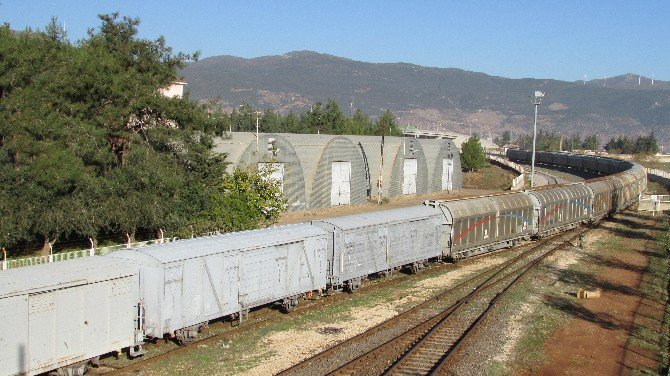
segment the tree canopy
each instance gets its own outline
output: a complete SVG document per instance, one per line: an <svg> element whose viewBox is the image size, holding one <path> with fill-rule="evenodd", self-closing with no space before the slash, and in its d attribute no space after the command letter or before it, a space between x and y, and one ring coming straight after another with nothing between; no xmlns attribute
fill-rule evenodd
<svg viewBox="0 0 670 376"><path fill-rule="evenodd" d="M599 146L599 141L596 135L590 135L582 139L580 134L567 136L557 133L540 130L537 134L536 141L536 151L570 151L582 149L591 150L598 150ZM532 150L532 144L533 140L532 135L522 135L517 139L516 144L521 148L527 150Z"/></svg>
<svg viewBox="0 0 670 376"><path fill-rule="evenodd" d="M471 171L486 167L489 165L488 163L479 139L477 135L472 135L466 142L462 144L461 163L463 168Z"/></svg>
<svg viewBox="0 0 670 376"><path fill-rule="evenodd" d="M620 136L617 138L611 138L605 146L605 148L609 153L624 154L640 154L647 155L659 153L659 146L653 132L648 136L639 136L635 140Z"/></svg>
<svg viewBox="0 0 670 376"><path fill-rule="evenodd" d="M42 31L14 31L6 24L0 28L0 223L0 244L5 246L42 240L46 249L59 239L70 236L95 238L104 233L125 233L132 237L138 229L163 229L176 231L193 226L193 220L204 228L217 226L221 220L204 214L217 207L221 195L231 195L230 183L225 176L225 158L212 152L212 134L225 126L224 116L211 113L203 106L184 98L167 98L158 92L177 79L177 69L198 55L174 54L162 37L155 40L139 39L137 35L138 19L111 14L100 16L101 24L97 29L91 29L87 38L73 45L55 19ZM269 204L265 202L254 207L257 212L265 211ZM203 225L203 218L210 220ZM258 189L258 185L246 189Z"/></svg>

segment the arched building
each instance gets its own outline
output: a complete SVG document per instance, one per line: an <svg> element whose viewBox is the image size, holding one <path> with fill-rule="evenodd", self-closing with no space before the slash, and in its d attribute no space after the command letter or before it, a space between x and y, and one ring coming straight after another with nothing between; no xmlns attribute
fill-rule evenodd
<svg viewBox="0 0 670 376"><path fill-rule="evenodd" d="M362 152L366 161L371 189L370 193L371 197L377 197L380 178L382 186L382 197L393 197L407 194L424 193L428 192L428 173L425 156L419 143L413 138L385 137L384 144L383 167L381 163L382 158L381 151L381 136L346 136L357 145Z"/></svg>
<svg viewBox="0 0 670 376"><path fill-rule="evenodd" d="M360 204L366 202L367 198L366 190L367 185L364 160L358 147L350 140L344 136L304 134L280 134L290 142L302 164L305 178L305 190L307 194L307 201L310 209L315 209L345 204Z"/></svg>
<svg viewBox="0 0 670 376"><path fill-rule="evenodd" d="M380 176L382 184L382 197L388 197L460 189L462 182L459 153L454 143L447 139L436 140L407 137L385 137L382 169L381 136L347 136L300 134L260 134L257 141L255 133L237 132L231 134L231 139L217 139L214 151L228 154L229 172L237 166L246 166L271 172L270 177L281 182L282 191L289 204L289 210L319 209L331 206L364 203L370 197L378 197Z"/></svg>
<svg viewBox="0 0 670 376"><path fill-rule="evenodd" d="M457 190L462 188L462 178L460 156L459 150L454 142L448 139L414 139L419 142L426 157L428 170L428 191L432 192Z"/></svg>

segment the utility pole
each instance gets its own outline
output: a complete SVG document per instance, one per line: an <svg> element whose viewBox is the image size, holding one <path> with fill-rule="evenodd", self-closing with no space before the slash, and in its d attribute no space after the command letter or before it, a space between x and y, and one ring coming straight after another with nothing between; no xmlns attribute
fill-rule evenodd
<svg viewBox="0 0 670 376"><path fill-rule="evenodd" d="M531 188L534 187L534 182L535 160L536 147L537 125L537 118L538 108L540 104L542 99L545 95L545 93L539 91L535 91L534 96L534 101L531 103L535 106L534 115L534 120L533 139L532 154L531 177Z"/></svg>
<svg viewBox="0 0 670 376"><path fill-rule="evenodd" d="M256 136L257 152L259 149L259 117L261 113L260 111L257 111L255 112L256 116Z"/></svg>
<svg viewBox="0 0 670 376"><path fill-rule="evenodd" d="M378 181L378 191L377 204L381 204L382 200L383 190L383 183L384 161L384 137L385 131L384 127L383 122L380 121L381 135L381 144L380 153L381 151L380 175Z"/></svg>

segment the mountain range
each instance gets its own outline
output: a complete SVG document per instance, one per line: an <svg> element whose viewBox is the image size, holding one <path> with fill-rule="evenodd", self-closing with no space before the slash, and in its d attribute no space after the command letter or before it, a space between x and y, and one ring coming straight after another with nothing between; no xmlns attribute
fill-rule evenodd
<svg viewBox="0 0 670 376"><path fill-rule="evenodd" d="M337 101L343 111L348 114L359 108L374 118L387 109L392 111L401 125L422 129L445 130L462 133L475 132L486 137L500 136L504 131L511 131L513 135L532 132L534 111L530 96L537 90L547 93L538 109L538 128L567 135L578 134L583 136L597 134L602 142L616 135L634 136L654 132L661 144L670 151L670 82L655 80L632 73L595 80L570 82L548 79L512 79L452 68L436 68L404 63L369 63L308 51L297 51L278 56L270 56L248 59L231 56L213 56L189 64L180 72L187 84L187 90L191 99L216 102L227 111L245 103L261 109L270 108L283 113L307 111L314 102Z"/></svg>

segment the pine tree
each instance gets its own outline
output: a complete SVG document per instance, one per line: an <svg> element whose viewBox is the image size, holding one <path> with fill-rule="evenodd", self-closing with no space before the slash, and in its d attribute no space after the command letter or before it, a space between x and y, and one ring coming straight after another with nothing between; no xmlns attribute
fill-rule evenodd
<svg viewBox="0 0 670 376"><path fill-rule="evenodd" d="M471 171L475 171L481 168L486 167L489 165L488 163L479 139L476 135L472 135L462 146L461 163L463 168Z"/></svg>

